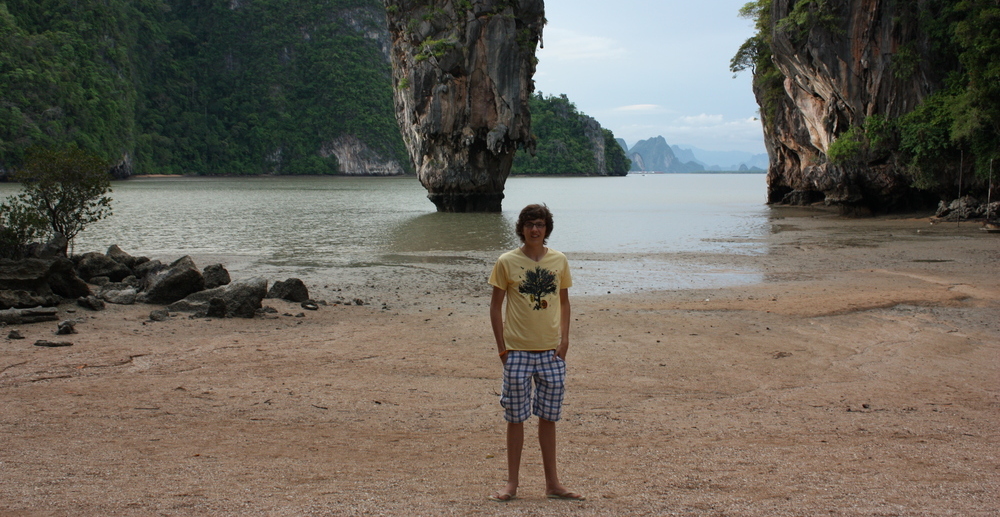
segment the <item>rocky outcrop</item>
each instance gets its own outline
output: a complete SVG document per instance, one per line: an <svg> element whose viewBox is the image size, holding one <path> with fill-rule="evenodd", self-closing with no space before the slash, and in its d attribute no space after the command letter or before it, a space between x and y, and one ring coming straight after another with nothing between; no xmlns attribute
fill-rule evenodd
<svg viewBox="0 0 1000 517"><path fill-rule="evenodd" d="M534 88L535 52L545 22L543 0L385 0L391 39L395 110L403 139L421 182L440 212L500 211L504 185L517 148L533 146L530 128L529 98Z"/></svg>
<svg viewBox="0 0 1000 517"><path fill-rule="evenodd" d="M257 309L262 308L262 301L267 293L267 281L262 278L251 278L238 280L227 285L193 293L181 300L174 302L167 306L168 311L200 313L214 317L232 317L253 318Z"/></svg>
<svg viewBox="0 0 1000 517"><path fill-rule="evenodd" d="M59 303L60 297L73 298L91 295L87 285L76 275L71 261L63 257L45 259L31 258L20 260L0 259L0 309L19 308L28 308L38 306L53 306Z"/></svg>
<svg viewBox="0 0 1000 517"><path fill-rule="evenodd" d="M662 136L637 142L628 152L628 156L632 163L631 171L644 172L687 173L703 171L705 168L693 162L682 162L674 153L671 147Z"/></svg>
<svg viewBox="0 0 1000 517"><path fill-rule="evenodd" d="M154 273L147 277L146 282L147 288L143 299L146 303L161 304L168 304L178 301L191 294L204 290L205 284L204 278L191 257L186 256L177 260L162 270Z"/></svg>
<svg viewBox="0 0 1000 517"><path fill-rule="evenodd" d="M806 5L795 0L773 0L771 15L771 42L772 60L783 77L779 91L768 90L758 82L755 91L764 121L765 142L770 158L768 181L768 203L809 203L823 200L828 204L889 209L918 202L922 195L910 186L913 182L892 153L864 163L833 164L827 156L832 144L850 128L862 126L869 117L876 115L892 120L914 109L941 85L942 77L932 68L926 35L921 33L913 16L905 16L902 11L917 9L917 3L862 0L821 3L811 7L809 13L788 17L794 10Z"/></svg>

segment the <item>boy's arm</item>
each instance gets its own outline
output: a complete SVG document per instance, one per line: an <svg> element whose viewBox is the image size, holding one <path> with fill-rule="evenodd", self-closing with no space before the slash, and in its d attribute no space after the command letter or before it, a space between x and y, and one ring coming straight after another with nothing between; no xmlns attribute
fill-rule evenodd
<svg viewBox="0 0 1000 517"><path fill-rule="evenodd" d="M568 289L564 288L559 292L560 300L560 326L561 336L560 343L556 352L559 357L565 360L568 351L569 343L569 331L571 315L571 308L568 293Z"/></svg>
<svg viewBox="0 0 1000 517"><path fill-rule="evenodd" d="M497 346L497 351L502 354L506 349L504 338L503 315L502 308L506 293L506 291L493 285L493 292L490 305L490 319L492 328ZM506 354L500 356L502 362L506 363Z"/></svg>

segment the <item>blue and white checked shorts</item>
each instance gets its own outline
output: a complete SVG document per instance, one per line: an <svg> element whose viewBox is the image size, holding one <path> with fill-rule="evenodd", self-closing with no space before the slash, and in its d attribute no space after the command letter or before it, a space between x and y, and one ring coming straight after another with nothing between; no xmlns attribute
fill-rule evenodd
<svg viewBox="0 0 1000 517"><path fill-rule="evenodd" d="M501 403L505 410L504 417L507 422L520 423L525 421L533 414L543 419L555 422L559 420L565 391L566 366L565 361L558 357L554 350L541 352L509 351L504 369Z"/></svg>

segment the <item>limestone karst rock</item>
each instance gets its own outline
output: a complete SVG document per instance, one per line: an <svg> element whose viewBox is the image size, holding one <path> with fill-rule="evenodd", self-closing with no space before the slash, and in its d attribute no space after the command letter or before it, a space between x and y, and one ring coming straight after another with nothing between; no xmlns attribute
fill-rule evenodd
<svg viewBox="0 0 1000 517"><path fill-rule="evenodd" d="M391 35L395 109L402 134L419 179L428 192L428 197L442 212L500 212L504 185L518 147L533 148L530 126L529 98L534 89L535 51L545 22L543 0L385 0L389 31Z"/></svg>
<svg viewBox="0 0 1000 517"><path fill-rule="evenodd" d="M794 0L774 0L768 4L770 47L769 61L777 69L776 79L756 82L755 91L764 123L765 142L770 158L768 177L768 203L806 204L824 200L827 204L881 211L926 205L937 192L915 188L897 143L890 143L883 152L871 153L848 164L830 159L831 147L852 128L861 128L874 117L893 122L914 110L944 86L951 69L940 64L941 42L930 36L920 19L930 17L929 2L884 2L869 0L847 0L840 2L798 2ZM934 180L950 193L959 176L941 169ZM756 70L757 75L767 77L771 70Z"/></svg>

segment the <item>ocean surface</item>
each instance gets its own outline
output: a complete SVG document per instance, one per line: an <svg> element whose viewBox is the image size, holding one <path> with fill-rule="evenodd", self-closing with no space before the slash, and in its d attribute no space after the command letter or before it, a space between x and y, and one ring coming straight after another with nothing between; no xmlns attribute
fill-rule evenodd
<svg viewBox="0 0 1000 517"><path fill-rule="evenodd" d="M132 254L168 261L190 254L200 266L222 261L232 271L266 271L269 275L336 276L338 270L411 263L456 263L474 257L485 260L518 245L512 226L520 209L528 203L546 203L555 215L554 231L548 245L569 255L578 283L589 287L583 293L598 294L613 283L616 291L710 287L759 281L760 273L751 269L722 269L684 258L715 254L753 255L765 252L763 239L770 230L765 178L762 174L655 174L604 178L571 177L555 178L515 177L507 180L502 214L438 214L416 178L284 177L225 178L142 178L112 183L113 217L90 226L75 239L74 252L105 251L113 243ZM17 184L0 184L0 198L17 192Z"/></svg>

